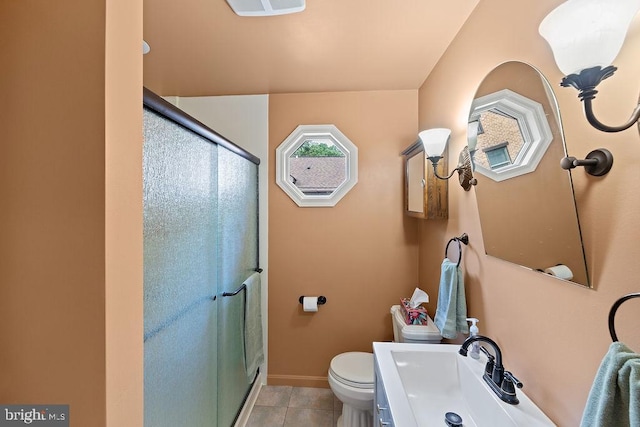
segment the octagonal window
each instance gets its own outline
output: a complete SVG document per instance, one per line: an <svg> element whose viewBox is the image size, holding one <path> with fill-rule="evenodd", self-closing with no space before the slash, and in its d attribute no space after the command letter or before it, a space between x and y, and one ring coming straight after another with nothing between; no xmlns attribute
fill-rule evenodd
<svg viewBox="0 0 640 427"><path fill-rule="evenodd" d="M333 125L300 125L284 140L276 150L276 182L300 207L332 207L357 183L357 147Z"/></svg>
<svg viewBox="0 0 640 427"><path fill-rule="evenodd" d="M535 171L553 138L542 104L506 89L479 98L475 99L471 107L470 124L469 129L477 129L474 135L470 135L469 146L474 171L497 181L501 181Z"/></svg>

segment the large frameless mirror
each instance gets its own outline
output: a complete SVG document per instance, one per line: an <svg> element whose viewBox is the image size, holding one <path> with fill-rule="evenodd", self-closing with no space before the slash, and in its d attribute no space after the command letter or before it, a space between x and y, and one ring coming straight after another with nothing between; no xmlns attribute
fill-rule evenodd
<svg viewBox="0 0 640 427"><path fill-rule="evenodd" d="M469 117L468 145L477 182L475 189L485 249L487 254L565 280L591 287L586 263L570 172L560 168L560 159L566 156L562 125L554 94L546 78L535 68L525 63L510 61L499 65L489 73L481 83L474 97Z"/></svg>
<svg viewBox="0 0 640 427"><path fill-rule="evenodd" d="M356 146L341 132L333 125L300 125L284 140L276 150L276 182L289 196L292 200L302 207L333 207L357 182L357 167L358 151Z"/></svg>

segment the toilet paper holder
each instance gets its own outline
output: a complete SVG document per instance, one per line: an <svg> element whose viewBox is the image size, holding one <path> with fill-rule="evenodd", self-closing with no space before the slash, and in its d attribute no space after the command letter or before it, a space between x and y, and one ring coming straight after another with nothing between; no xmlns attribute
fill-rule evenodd
<svg viewBox="0 0 640 427"><path fill-rule="evenodd" d="M317 298L318 302L317 300L318 305L322 305L326 303L327 300L325 296L320 296ZM305 297L304 296L300 296L299 299L299 303L302 304Z"/></svg>

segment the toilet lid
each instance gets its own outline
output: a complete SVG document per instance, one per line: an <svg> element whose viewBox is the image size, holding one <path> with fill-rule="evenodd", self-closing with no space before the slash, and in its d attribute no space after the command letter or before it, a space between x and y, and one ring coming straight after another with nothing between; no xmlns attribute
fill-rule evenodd
<svg viewBox="0 0 640 427"><path fill-rule="evenodd" d="M373 388L374 380L373 354L364 352L348 352L337 355L333 358L330 364L330 371L337 380L347 385L358 388Z"/></svg>

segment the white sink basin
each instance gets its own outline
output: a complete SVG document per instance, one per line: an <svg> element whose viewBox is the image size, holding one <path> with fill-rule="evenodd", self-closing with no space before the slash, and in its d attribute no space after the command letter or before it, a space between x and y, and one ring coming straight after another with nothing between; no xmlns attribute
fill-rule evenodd
<svg viewBox="0 0 640 427"><path fill-rule="evenodd" d="M383 382L396 426L408 427L413 426L445 426L445 413L453 412L462 417L464 427L480 426L485 427L554 426L551 420L520 390L516 391L520 401L519 405L510 405L500 400L482 379L486 360L483 354L479 361L458 354L459 345L433 344L374 343L374 351L380 375L378 379Z"/></svg>

